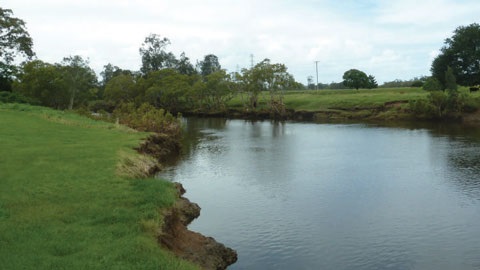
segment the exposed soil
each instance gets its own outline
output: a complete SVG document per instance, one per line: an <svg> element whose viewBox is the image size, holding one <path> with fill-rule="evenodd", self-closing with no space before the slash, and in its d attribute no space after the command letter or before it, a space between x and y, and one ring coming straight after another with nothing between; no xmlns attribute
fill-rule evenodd
<svg viewBox="0 0 480 270"><path fill-rule="evenodd" d="M185 116L212 117L222 117L238 119L261 120L284 120L307 121L326 121L349 120L370 120L378 118L378 115L387 110L398 109L404 104L408 103L408 100L400 100L396 101L387 102L380 106L366 107L351 107L346 108L342 107L333 107L323 110L310 111L287 109L283 115L273 114L267 110L246 111L235 109L219 112L201 112L197 111L193 112L181 112Z"/></svg>
<svg viewBox="0 0 480 270"><path fill-rule="evenodd" d="M169 159L177 157L180 153L181 149L181 144L179 138L173 138L167 134L155 133L146 138L138 148L136 148L137 151L143 154L151 156L158 160L158 162L163 163L169 160Z"/></svg>
<svg viewBox="0 0 480 270"><path fill-rule="evenodd" d="M200 215L200 207L196 204L181 196L186 192L180 183L176 183L176 187L178 192L178 199L173 208L169 209L164 212L164 224L162 228L161 233L158 239L162 246L170 250L179 257L192 262L200 266L204 269L225 269L230 265L237 261L237 253L233 249L226 247L222 244L217 242L214 238L206 237L199 233L188 230L187 225Z"/></svg>
<svg viewBox="0 0 480 270"><path fill-rule="evenodd" d="M471 125L480 125L480 110L477 111L472 113L464 114L462 119L464 124Z"/></svg>
<svg viewBox="0 0 480 270"><path fill-rule="evenodd" d="M233 249L226 247L222 244L217 242L214 238L203 236L202 234L188 230L187 226L196 218L199 217L201 208L195 203L191 202L182 195L186 192L181 184L175 183L178 197L174 206L164 211L164 221L163 225L160 229L158 240L161 245L172 252L179 257L200 266L204 269L210 270L225 269L230 265L237 261L237 253ZM152 176L161 168L160 164L178 156L181 149L180 141L167 135L161 134L154 134L147 137L144 141L136 150L140 153L154 157L159 162L158 166L152 167L151 174Z"/></svg>

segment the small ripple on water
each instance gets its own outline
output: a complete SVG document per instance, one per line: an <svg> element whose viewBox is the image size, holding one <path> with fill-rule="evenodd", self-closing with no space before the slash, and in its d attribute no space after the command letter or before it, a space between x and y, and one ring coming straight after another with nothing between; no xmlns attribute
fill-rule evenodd
<svg viewBox="0 0 480 270"><path fill-rule="evenodd" d="M187 183L188 195L203 208L198 230L226 242L239 252L239 262L230 269L478 269L480 265L478 253L480 249L479 213L480 187L477 151L478 145L463 147L465 142L451 143L452 139L432 137L426 129L414 133L410 130L370 129L360 126L295 124L285 126L286 132L274 138L269 137L268 123L261 123L261 130L254 124L232 121L221 131L209 130L208 138L202 140L182 172L176 172ZM239 134L245 137L239 142Z"/></svg>

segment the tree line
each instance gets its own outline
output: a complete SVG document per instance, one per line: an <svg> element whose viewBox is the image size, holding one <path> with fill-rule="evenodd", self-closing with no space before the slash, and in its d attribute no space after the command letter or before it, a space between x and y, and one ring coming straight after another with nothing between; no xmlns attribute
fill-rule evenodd
<svg viewBox="0 0 480 270"><path fill-rule="evenodd" d="M59 63L48 63L35 58L32 39L26 29L24 21L14 17L12 10L0 8L0 90L11 92L11 96L21 95L31 102L59 109L71 109L87 105L94 110L112 111L121 103L132 103L138 106L144 103L173 112L191 111L196 112L222 111L227 109L227 103L235 96L240 96L245 110L256 111L261 100L273 114L282 114L286 111L283 99L285 91L312 87L311 77L307 87L295 81L285 65L280 63L272 63L269 59L265 59L252 67L229 73L221 65L217 56L213 54L208 54L194 65L183 52L178 57L167 49L171 44L169 39L156 34L148 35L139 48L141 59L141 68L137 71L123 69L110 63L104 66L99 79L89 65L89 61L79 56L67 56ZM458 27L451 38L447 38L439 54L434 60L431 68L432 76L417 78L411 81L398 81L388 82L381 86L422 86L427 90L442 90L451 88L445 74L449 72L458 85L472 86L480 84L480 24L474 24ZM342 82L316 85L317 89L328 88L334 89L347 88L374 88L378 87L375 77L356 69L350 69L344 73ZM24 60L19 66L20 60Z"/></svg>
<svg viewBox="0 0 480 270"><path fill-rule="evenodd" d="M272 63L269 59L265 59L251 68L229 73L222 67L217 56L213 54L208 54L194 66L184 52L178 57L168 50L170 40L155 33L147 36L139 49L142 63L140 70L135 71L123 69L110 63L104 66L99 79L86 60L78 55L66 57L59 63L49 63L35 58L32 39L26 30L24 21L14 17L11 10L0 8L1 31L0 70L0 89L25 96L32 102L42 105L59 109L71 109L86 105L97 110L111 111L122 103L132 103L138 106L144 103L173 112L190 111L221 111L226 109L228 101L236 95L244 97L244 106L246 110L255 110L259 104L260 93L267 92L269 97L266 102L272 112L284 113L283 94L285 90L300 89L302 85L297 83L284 64ZM15 65L19 59L25 60L19 65Z"/></svg>

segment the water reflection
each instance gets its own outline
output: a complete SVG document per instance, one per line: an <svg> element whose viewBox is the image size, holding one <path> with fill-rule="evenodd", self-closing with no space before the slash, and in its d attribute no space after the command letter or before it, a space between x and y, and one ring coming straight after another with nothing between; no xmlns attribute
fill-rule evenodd
<svg viewBox="0 0 480 270"><path fill-rule="evenodd" d="M480 236L480 193L479 180L480 143L478 130L455 126L450 129L446 125L409 126L384 126L361 124L326 125L297 123L278 123L266 121L252 122L229 120L187 119L194 122L188 124L189 154L175 167L165 171L163 177L184 183L188 197L202 206L202 216L192 224L192 229L200 231L238 250L241 259L230 269L476 269L480 264L480 244L477 240Z"/></svg>
<svg viewBox="0 0 480 270"><path fill-rule="evenodd" d="M454 141L450 143L447 154L447 163L448 169L445 171L448 173L448 177L452 183L456 185L459 190L470 197L474 199L480 200L480 147L476 144L470 142Z"/></svg>

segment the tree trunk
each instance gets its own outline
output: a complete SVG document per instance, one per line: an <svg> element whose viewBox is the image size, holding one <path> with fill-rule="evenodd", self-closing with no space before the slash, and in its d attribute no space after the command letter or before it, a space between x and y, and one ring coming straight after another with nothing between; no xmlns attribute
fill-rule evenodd
<svg viewBox="0 0 480 270"><path fill-rule="evenodd" d="M75 90L74 88L73 90L70 98L69 109L70 110L74 109L73 108L75 96L76 91Z"/></svg>

